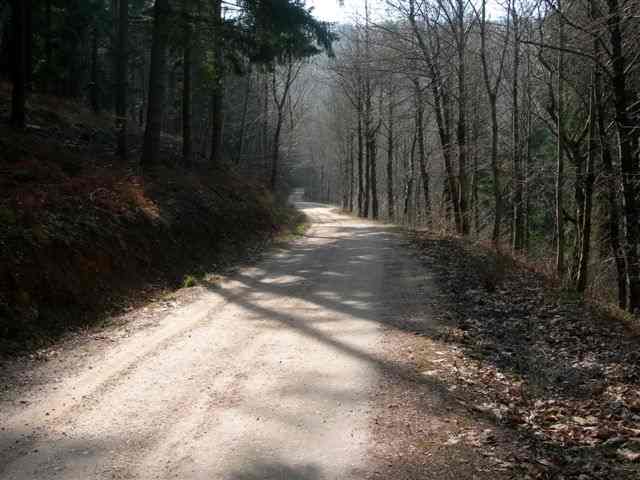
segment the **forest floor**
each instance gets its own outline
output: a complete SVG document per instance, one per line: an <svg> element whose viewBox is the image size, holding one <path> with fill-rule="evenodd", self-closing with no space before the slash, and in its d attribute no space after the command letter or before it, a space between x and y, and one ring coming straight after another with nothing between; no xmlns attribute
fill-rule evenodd
<svg viewBox="0 0 640 480"><path fill-rule="evenodd" d="M486 478L491 478L544 479L640 479L640 329L637 319L627 318L588 303L559 288L541 274L486 247L458 239L413 232L410 246L424 267L429 288L421 306L402 327L388 331L385 342L387 359L419 374L408 379L387 370L379 393L380 420L375 422L378 441L373 450L381 466L378 478ZM471 467L477 471L471 476L448 470L452 462L458 465L458 446L465 445L485 460ZM432 428L433 390L441 392L437 404L443 413L437 428ZM392 416L384 412L384 407L397 411Z"/></svg>
<svg viewBox="0 0 640 480"><path fill-rule="evenodd" d="M638 336L621 320L611 319L583 304L560 295L539 276L517 265L506 265L487 250L472 247L458 240L406 234L397 228L347 217L324 205L300 204L312 223L305 236L271 252L260 262L225 276L204 276L197 287L185 288L112 320L106 328L94 329L20 359L0 363L0 477L9 479L92 478L276 480L393 479L636 479L640 471Z"/></svg>
<svg viewBox="0 0 640 480"><path fill-rule="evenodd" d="M163 135L160 156L155 167L142 170L139 165L141 134L133 125L128 139L129 157L123 161L116 155L113 119L108 114L96 115L81 105L50 96L31 95L27 129L18 132L0 123L0 356L39 348L79 328L95 326L114 313L139 305L155 295L193 281L204 272L219 271L257 253L283 230L294 227L300 220L298 213L281 202L277 202L261 182L249 173L225 164L214 165L200 161L188 169L181 167L179 139ZM7 116L10 95L6 85L0 82L0 118Z"/></svg>

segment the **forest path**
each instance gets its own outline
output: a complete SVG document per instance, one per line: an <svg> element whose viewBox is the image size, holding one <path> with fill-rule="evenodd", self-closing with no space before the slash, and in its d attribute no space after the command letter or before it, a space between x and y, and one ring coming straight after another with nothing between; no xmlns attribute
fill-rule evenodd
<svg viewBox="0 0 640 480"><path fill-rule="evenodd" d="M105 478L166 479L360 479L370 476L368 457L375 406L372 400L382 371L388 366L382 352L383 334L413 301L407 296L425 276L393 228L340 215L325 205L300 203L313 224L304 237L271 254L255 267L243 269L218 283L198 289L197 296L136 329L129 325L95 338L94 345L56 357L25 375L24 387L0 391L0 479L100 479Z"/></svg>

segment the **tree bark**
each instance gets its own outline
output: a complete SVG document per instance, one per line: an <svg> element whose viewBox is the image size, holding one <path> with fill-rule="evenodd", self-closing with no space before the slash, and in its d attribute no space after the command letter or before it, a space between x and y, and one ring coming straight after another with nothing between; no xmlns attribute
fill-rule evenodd
<svg viewBox="0 0 640 480"><path fill-rule="evenodd" d="M147 118L141 162L144 167L150 167L157 163L160 153L161 132L164 109L165 84L164 79L166 71L166 49L168 41L169 28L169 0L156 0L154 10L154 24L149 79L149 88Z"/></svg>
<svg viewBox="0 0 640 480"><path fill-rule="evenodd" d="M238 155L236 159L236 164L240 164L244 155L245 147L246 127L249 104L249 100L251 89L251 79L252 73L250 69L246 74L245 85L245 89L243 103L241 122L240 128L239 139Z"/></svg>
<svg viewBox="0 0 640 480"><path fill-rule="evenodd" d="M192 67L193 47L192 43L193 39L193 33L190 17L190 10L189 6L190 0L183 0L184 43L183 58L183 80L182 103L182 133L183 139L182 148L183 164L187 167L191 167L193 153L192 136Z"/></svg>
<svg viewBox="0 0 640 480"><path fill-rule="evenodd" d="M116 128L118 139L117 151L120 159L126 159L128 155L127 136L127 124L128 120L127 109L127 77L128 55L128 25L129 19L128 8L129 0L119 0L118 11L117 37L116 82L115 106L116 114Z"/></svg>
<svg viewBox="0 0 640 480"><path fill-rule="evenodd" d="M357 154L358 170L358 197L357 201L358 211L358 216L363 217L364 215L364 173L363 169L364 157L363 123L362 112L362 99L359 92L358 94L357 123L357 132L358 150Z"/></svg>
<svg viewBox="0 0 640 480"><path fill-rule="evenodd" d="M95 113L100 113L100 92L98 74L99 76L98 42L99 38L99 32L97 27L94 27L92 34L91 61L91 75L90 94L90 98L92 109Z"/></svg>
<svg viewBox="0 0 640 480"><path fill-rule="evenodd" d="M210 160L213 163L220 161L222 153L223 141L224 117L224 69L222 25L223 21L222 14L222 0L214 0L214 56L215 84L213 88L211 100L212 120L212 128L211 132L212 144Z"/></svg>
<svg viewBox="0 0 640 480"><path fill-rule="evenodd" d="M564 51L558 50L556 87L557 91L557 123L556 176L555 194L556 240L556 273L558 277L562 279L565 273L565 244L564 223L563 200L564 178L564 131L563 127L564 119L564 82L563 78L564 70ZM559 40L560 48L564 48L564 22L562 14L558 16L559 28ZM558 2L558 10L562 12L560 0Z"/></svg>
<svg viewBox="0 0 640 480"><path fill-rule="evenodd" d="M430 218L431 213L430 190L430 180L426 162L424 123L424 101L420 84L418 78L413 78L416 109L416 130L417 140L418 162L423 189L425 217Z"/></svg>
<svg viewBox="0 0 640 480"><path fill-rule="evenodd" d="M489 105L491 122L491 141L490 160L492 176L492 189L494 204L494 220L492 234L492 240L494 247L499 249L500 245L502 216L502 197L500 173L498 162L499 136L499 128L497 112L497 94L501 84L503 75L505 58L507 49L507 42L509 38L509 23L507 23L507 30L502 51L498 70L495 80L491 81L489 63L487 56L487 33L486 6L487 0L483 0L481 7L480 30L480 38L481 42L480 49L483 77Z"/></svg>
<svg viewBox="0 0 640 480"><path fill-rule="evenodd" d="M466 30L464 14L464 0L458 0L457 5L457 39L456 43L457 57L457 90L458 116L456 136L458 147L458 202L461 227L460 234L469 235L468 194L467 163L468 152L467 137L466 107L467 103L466 84L466 63L465 59L466 35Z"/></svg>
<svg viewBox="0 0 640 480"><path fill-rule="evenodd" d="M435 116L445 169L448 197L453 207L455 225L457 233L462 233L464 229L458 191L458 187L453 169L452 154L452 137L450 121L451 97L437 61L437 55L433 50L432 45L426 41L419 28L415 15L415 0L410 0L409 21L431 76L430 82L434 105Z"/></svg>
<svg viewBox="0 0 640 480"><path fill-rule="evenodd" d="M634 101L630 98L628 88L630 74L627 69L628 64L624 51L623 29L621 24L623 15L618 0L607 0L608 10L607 24L611 49L610 55L612 67L611 84L613 88L615 121L618 139L621 176L624 241L622 245L626 260L626 308L631 312L637 311L640 307L640 265L638 265L638 245L640 233L637 205L637 180L640 173L640 169L635 152L638 144L639 131L635 120L631 118L632 105Z"/></svg>
<svg viewBox="0 0 640 480"><path fill-rule="evenodd" d="M606 199L604 205L605 229L608 235L608 245L615 262L617 275L618 297L618 306L624 310L627 306L627 268L620 238L620 222L619 207L617 199L617 184L610 147L605 124L606 108L602 100L602 94L600 90L600 75L597 75L595 84L597 103L597 120L599 147L604 177L606 181L605 188Z"/></svg>
<svg viewBox="0 0 640 480"><path fill-rule="evenodd" d="M576 276L576 290L580 292L584 292L587 286L589 262L590 258L593 188L595 179L594 172L594 166L597 150L596 105L595 85L596 79L596 75L595 71L597 68L594 64L590 89L589 116L589 142L583 189L584 202L583 206L580 244L580 253L578 263L578 270Z"/></svg>
<svg viewBox="0 0 640 480"><path fill-rule="evenodd" d="M26 124L26 94L28 45L27 36L30 30L27 26L29 15L27 11L31 8L30 4L30 0L12 0L12 26L13 30L12 81L13 85L12 92L11 115L10 122L13 127L19 129L25 128Z"/></svg>
<svg viewBox="0 0 640 480"><path fill-rule="evenodd" d="M369 163L370 165L370 175L371 207L372 219L379 219L379 205L377 185L377 139L376 130L371 135L369 142L368 152L370 159Z"/></svg>
<svg viewBox="0 0 640 480"><path fill-rule="evenodd" d="M395 215L394 181L394 175L393 166L395 145L394 144L394 103L395 99L393 95L389 95L388 116L387 145L387 162L386 164L387 196L388 218L393 222Z"/></svg>
<svg viewBox="0 0 640 480"><path fill-rule="evenodd" d="M523 191L524 177L522 167L522 162L520 138L519 80L520 68L520 43L519 20L515 5L512 8L512 22L514 34L512 93L512 154L513 176L513 210L512 247L515 252L521 252L524 247L524 238Z"/></svg>
<svg viewBox="0 0 640 480"><path fill-rule="evenodd" d="M280 140L285 113L285 106L290 94L290 90L299 73L301 68L301 64L296 65L292 54L289 54L287 61L282 96L278 98L276 78L276 71L272 75L272 92L277 114L276 124L276 128L273 141L274 141L271 159L271 169L270 186L272 192L276 192L278 186L279 166L279 158Z"/></svg>

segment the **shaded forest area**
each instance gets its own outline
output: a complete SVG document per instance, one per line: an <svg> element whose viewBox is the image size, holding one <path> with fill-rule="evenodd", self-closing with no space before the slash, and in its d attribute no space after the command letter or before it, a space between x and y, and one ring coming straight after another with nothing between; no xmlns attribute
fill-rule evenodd
<svg viewBox="0 0 640 480"><path fill-rule="evenodd" d="M316 198L338 203L362 217L379 218L450 233L486 243L503 252L528 261L560 281L564 287L635 313L640 306L639 203L638 46L639 39L638 2L628 0L540 1L387 0L384 17L368 9L342 32L335 59L327 64L323 131L322 154L317 156L308 188Z"/></svg>
<svg viewBox="0 0 640 480"><path fill-rule="evenodd" d="M221 0L74 0L0 0L0 267L0 335L3 350L17 350L27 341L37 345L73 326L100 319L100 312L140 298L147 290L181 283L185 277L232 262L283 229L301 220L286 204L291 177L290 160L296 155L289 139L300 109L292 99L295 84L309 58L330 50L335 38L328 25L315 19L303 2L289 0L225 2Z"/></svg>

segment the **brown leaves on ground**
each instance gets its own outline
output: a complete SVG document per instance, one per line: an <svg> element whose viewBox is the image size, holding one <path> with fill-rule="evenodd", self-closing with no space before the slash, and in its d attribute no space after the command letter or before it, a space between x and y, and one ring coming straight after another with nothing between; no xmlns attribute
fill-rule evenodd
<svg viewBox="0 0 640 480"><path fill-rule="evenodd" d="M501 461L511 466L512 478L640 479L640 339L622 323L546 284L542 276L498 257L490 250L466 244L459 240L429 237L421 234L413 239L441 294L431 314L447 320L451 326L443 335L425 334L414 364L423 376L445 384L458 403L472 415L495 424L494 430L476 428L451 438L450 442L464 441L479 448L502 443ZM445 344L442 356L434 353Z"/></svg>

